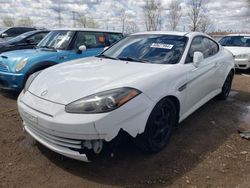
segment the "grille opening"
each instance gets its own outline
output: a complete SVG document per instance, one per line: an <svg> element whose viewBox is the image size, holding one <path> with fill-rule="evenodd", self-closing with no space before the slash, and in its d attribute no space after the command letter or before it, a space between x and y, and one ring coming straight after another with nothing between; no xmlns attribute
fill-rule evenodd
<svg viewBox="0 0 250 188"><path fill-rule="evenodd" d="M247 66L245 65L239 65L239 67L243 68Z"/></svg>
<svg viewBox="0 0 250 188"><path fill-rule="evenodd" d="M8 72L8 67L1 62L0 63L0 71L4 72Z"/></svg>

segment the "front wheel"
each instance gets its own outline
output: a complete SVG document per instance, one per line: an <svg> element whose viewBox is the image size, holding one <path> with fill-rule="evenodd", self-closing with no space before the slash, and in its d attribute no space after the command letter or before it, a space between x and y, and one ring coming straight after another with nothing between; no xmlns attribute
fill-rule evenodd
<svg viewBox="0 0 250 188"><path fill-rule="evenodd" d="M233 76L233 72L230 72L227 77L223 85L221 93L218 95L218 99L222 100L226 100L230 92L232 84Z"/></svg>
<svg viewBox="0 0 250 188"><path fill-rule="evenodd" d="M136 145L143 150L148 152L151 153L156 153L162 150L167 144L171 135L172 130L175 124L176 124L177 112L175 104L168 98L164 98L166 99L161 100L154 108L150 115L148 120L146 126L144 133L141 134L136 137L135 142L136 140Z"/></svg>

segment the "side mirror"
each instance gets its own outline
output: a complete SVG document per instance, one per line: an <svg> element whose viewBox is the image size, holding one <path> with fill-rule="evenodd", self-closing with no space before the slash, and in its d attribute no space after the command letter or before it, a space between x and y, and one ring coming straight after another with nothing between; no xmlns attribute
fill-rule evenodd
<svg viewBox="0 0 250 188"><path fill-rule="evenodd" d="M4 38L8 37L8 34L4 33L3 32L0 36L2 37L0 38Z"/></svg>
<svg viewBox="0 0 250 188"><path fill-rule="evenodd" d="M80 47L79 45L78 52L78 53L82 53L83 51L87 51L85 50L87 49L85 45L81 45Z"/></svg>
<svg viewBox="0 0 250 188"><path fill-rule="evenodd" d="M106 46L105 48L104 46L103 52L107 50L109 47L110 46Z"/></svg>
<svg viewBox="0 0 250 188"><path fill-rule="evenodd" d="M204 57L203 53L202 53L198 51L196 51L195 53L194 51L193 59L193 63L195 67L198 67L201 61L203 61Z"/></svg>
<svg viewBox="0 0 250 188"><path fill-rule="evenodd" d="M29 43L34 43L35 41L36 40L29 38L31 39L27 39L26 42Z"/></svg>

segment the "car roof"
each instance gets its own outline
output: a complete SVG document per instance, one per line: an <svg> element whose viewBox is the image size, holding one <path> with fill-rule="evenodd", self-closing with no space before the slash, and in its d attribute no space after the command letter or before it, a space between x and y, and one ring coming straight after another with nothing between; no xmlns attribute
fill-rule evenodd
<svg viewBox="0 0 250 188"><path fill-rule="evenodd" d="M188 32L184 32L170 31L144 31L146 32L141 32L130 34L133 35L147 35L156 34L169 35L173 35L186 36L184 35L188 34Z"/></svg>
<svg viewBox="0 0 250 188"><path fill-rule="evenodd" d="M250 37L250 34L230 34L228 35L225 36L245 36Z"/></svg>
<svg viewBox="0 0 250 188"><path fill-rule="evenodd" d="M210 38L211 38L210 36L204 33L198 32L186 32L170 31L149 31L147 32L142 32L131 34L132 35L151 35L155 34L166 35L171 35L182 36L193 37L199 35L206 36Z"/></svg>
<svg viewBox="0 0 250 188"><path fill-rule="evenodd" d="M58 28L50 30L53 31L59 31L57 30L62 31L87 31L102 32L117 33L119 33L121 34L121 32L117 31L105 30L101 29L87 28Z"/></svg>
<svg viewBox="0 0 250 188"><path fill-rule="evenodd" d="M48 30L31 30L33 31L29 31L22 34L33 34L43 32L51 32Z"/></svg>

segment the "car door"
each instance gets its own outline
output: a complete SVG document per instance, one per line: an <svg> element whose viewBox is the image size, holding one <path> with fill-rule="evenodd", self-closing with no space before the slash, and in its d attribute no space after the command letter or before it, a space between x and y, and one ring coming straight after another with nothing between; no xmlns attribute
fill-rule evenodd
<svg viewBox="0 0 250 188"><path fill-rule="evenodd" d="M80 31L76 34L75 40L72 46L72 50L71 50L69 59L74 59L86 57L95 56L101 53L103 50L105 46L105 38L103 33L102 32ZM81 52L79 51L79 47L83 45L87 46L86 47L86 51Z"/></svg>
<svg viewBox="0 0 250 188"><path fill-rule="evenodd" d="M215 54L211 52L211 48L209 42L207 38L202 36L199 36L194 38L190 46L190 47L186 60L185 66L188 73L188 80L186 84L186 97L185 108L187 108L183 111L193 111L201 105L206 101L214 90L216 85L216 75L217 63L217 59ZM194 66L193 62L193 58L194 52L202 52L204 56L204 58L199 64L199 66Z"/></svg>

